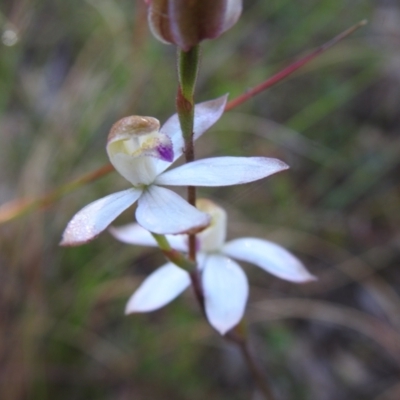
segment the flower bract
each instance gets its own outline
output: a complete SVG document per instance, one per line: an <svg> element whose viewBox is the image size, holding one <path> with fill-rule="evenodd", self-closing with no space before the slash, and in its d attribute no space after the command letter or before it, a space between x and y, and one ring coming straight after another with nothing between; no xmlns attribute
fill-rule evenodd
<svg viewBox="0 0 400 400"><path fill-rule="evenodd" d="M223 335L240 322L244 313L248 295L248 284L246 276L236 260L249 262L282 279L297 283L303 283L315 280L314 276L308 272L299 259L278 244L263 239L248 237L236 239L226 242L226 233L227 217L224 210L209 200L201 199L196 203L199 209L208 213L211 217L211 224L196 236L199 251L198 256L198 266L204 294L206 315L211 325ZM155 270L150 276L146 278L129 300L126 307L126 313L153 311L167 304L175 298L191 284L189 273L170 262ZM156 246L156 242L150 233L135 223L119 227L111 227L110 231L114 237L125 243L148 246ZM187 252L187 235L167 235L170 244L174 249Z"/></svg>

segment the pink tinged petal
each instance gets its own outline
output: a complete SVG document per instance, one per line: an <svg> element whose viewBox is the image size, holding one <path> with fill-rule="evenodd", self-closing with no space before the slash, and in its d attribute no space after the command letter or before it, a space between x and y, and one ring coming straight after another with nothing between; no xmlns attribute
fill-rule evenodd
<svg viewBox="0 0 400 400"><path fill-rule="evenodd" d="M243 316L248 296L248 284L247 279L243 271L237 263L230 259L222 255L210 255L207 259L202 274L202 280L205 299L205 306L207 318L212 326L223 335L239 323Z"/></svg>
<svg viewBox="0 0 400 400"><path fill-rule="evenodd" d="M194 139L197 139L213 125L217 122L222 115L227 101L227 94L216 99L197 104L195 107L194 128ZM172 140L174 153L173 162L183 154L184 142L177 113L175 114L169 118L160 130L160 132L169 136ZM164 171L172 164L160 161L157 162L157 172L160 173Z"/></svg>
<svg viewBox="0 0 400 400"><path fill-rule="evenodd" d="M125 313L126 314L137 312L149 312L160 308L169 303L185 290L189 286L191 282L189 274L187 272L171 263L167 263L158 269L146 278L129 300L126 306Z"/></svg>
<svg viewBox="0 0 400 400"><path fill-rule="evenodd" d="M186 233L189 231L195 231L208 226L210 219L209 215L198 210L185 201L183 198L170 190L154 185L148 187L139 200L138 207L136 211L136 218L138 223L143 227L151 232L162 234L173 234Z"/></svg>
<svg viewBox="0 0 400 400"><path fill-rule="evenodd" d="M93 239L109 226L108 225L137 200L142 195L142 190L134 188L112 194L89 204L77 213L68 224L64 232L60 245L65 246L74 246L83 244Z"/></svg>
<svg viewBox="0 0 400 400"><path fill-rule="evenodd" d="M116 227L110 227L109 231L116 239L128 244L146 246L157 247L157 243L151 233L138 224L136 223L133 223L122 226ZM183 251L187 251L187 235L165 235L168 241L172 248L178 250Z"/></svg>
<svg viewBox="0 0 400 400"><path fill-rule="evenodd" d="M277 159L260 157L219 157L215 158L204 159L185 164L172 170L166 172L156 178L155 183L164 185L183 186L205 186L209 187L214 186L225 186L246 183L261 179L288 168L287 164Z"/></svg>
<svg viewBox="0 0 400 400"><path fill-rule="evenodd" d="M234 258L254 264L268 272L282 279L298 283L303 283L316 280L316 277L309 273L302 263L297 258L284 248L272 242L256 238L239 238L231 241L225 244L222 250L223 253Z"/></svg>

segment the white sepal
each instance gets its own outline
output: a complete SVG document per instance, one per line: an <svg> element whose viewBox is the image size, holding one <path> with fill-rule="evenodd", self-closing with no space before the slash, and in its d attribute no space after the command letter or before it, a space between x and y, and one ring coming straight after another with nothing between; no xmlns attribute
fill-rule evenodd
<svg viewBox="0 0 400 400"><path fill-rule="evenodd" d="M127 190L111 194L95 201L86 206L77 213L69 222L64 232L60 245L67 246L74 246L83 244L93 239L109 226L110 223L114 220L125 210L134 203L140 197L142 193L141 189L132 188Z"/></svg>
<svg viewBox="0 0 400 400"><path fill-rule="evenodd" d="M109 229L110 232L116 239L128 244L146 246L156 247L157 243L152 234L137 223L132 223L125 225L116 227L112 226ZM181 251L187 251L187 235L165 235L168 242L173 249Z"/></svg>
<svg viewBox="0 0 400 400"><path fill-rule="evenodd" d="M210 221L210 217L205 213L201 212L187 202L180 196L168 189L153 185L148 187L139 200L136 212L136 219L139 224L146 229L152 232L160 234L175 234L191 232L206 227Z"/></svg>
<svg viewBox="0 0 400 400"><path fill-rule="evenodd" d="M173 300L187 288L190 284L190 277L187 272L171 263L167 263L159 268L146 278L131 297L126 305L125 314L128 314L136 312L147 312L159 309Z"/></svg>
<svg viewBox="0 0 400 400"><path fill-rule="evenodd" d="M202 272L202 281L205 299L205 308L207 317L211 325L219 332L223 335L239 323L243 316L248 295L248 284L247 279L243 271L237 263L230 259L222 255L213 254L208 256Z"/></svg>
<svg viewBox="0 0 400 400"><path fill-rule="evenodd" d="M247 237L233 240L225 244L222 249L223 253L236 259L248 262L256 265L268 272L282 279L298 283L303 283L316 280L316 277L309 273L301 261L284 248L272 242L256 238L251 238Z"/></svg>
<svg viewBox="0 0 400 400"><path fill-rule="evenodd" d="M112 225L109 229L109 232L118 240L124 243L128 244L145 246L156 247L157 243L152 234L137 223L131 223L125 225L116 227Z"/></svg>
<svg viewBox="0 0 400 400"><path fill-rule="evenodd" d="M190 185L195 186L215 187L242 184L261 179L288 168L287 164L277 159L261 157L218 157L214 158L203 159L188 163L159 175L155 181L157 184L178 186L186 186Z"/></svg>
<svg viewBox="0 0 400 400"><path fill-rule="evenodd" d="M222 115L227 101L227 94L216 99L197 104L195 105L194 124L194 141L202 135L213 125L217 122ZM184 141L180 125L179 119L177 114L173 114L161 128L160 132L169 136L172 140L174 155L173 162L179 158L182 155L184 147ZM160 160L156 160L157 168L157 174L159 174L167 169L171 163L167 163Z"/></svg>

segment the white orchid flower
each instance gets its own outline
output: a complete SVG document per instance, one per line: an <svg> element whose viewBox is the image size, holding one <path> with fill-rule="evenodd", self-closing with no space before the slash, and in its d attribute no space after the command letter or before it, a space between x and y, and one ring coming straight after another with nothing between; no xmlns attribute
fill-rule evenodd
<svg viewBox="0 0 400 400"><path fill-rule="evenodd" d="M282 279L297 283L305 283L316 279L295 256L282 247L272 242L258 238L246 237L225 242L227 221L226 212L209 200L201 199L196 203L199 209L211 214L211 224L204 230L196 236L199 251L198 256L198 265L201 276L201 281L204 294L206 315L211 325L223 335L240 322L243 316L248 296L249 287L246 276L241 268L233 259L249 262ZM137 312L146 312L155 310L165 305L174 299L191 284L189 273L170 262L159 268L146 278L129 300L125 309L126 314ZM150 233L137 224L133 223L120 227L111 227L110 231L114 237L125 243L137 245L156 246L156 242ZM167 235L170 244L174 249L187 252L187 235Z"/></svg>
<svg viewBox="0 0 400 400"><path fill-rule="evenodd" d="M177 194L163 187L163 185L182 186L224 186L245 183L260 179L289 167L280 160L261 157L228 157L212 158L195 161L171 170L165 171L174 161L182 155L184 144L178 117L175 113L159 130L159 121L154 118L136 116L124 118L113 126L108 137L107 150L110 161L118 172L134 186L132 188L106 196L86 206L75 215L68 224L63 234L61 245L72 246L83 244L93 239L108 227L110 223L138 200L138 206L135 214L137 222L147 230L160 234L171 234L195 232L207 226L210 221L210 217L189 204ZM194 139L198 138L218 120L222 114L226 103L226 96L205 102L195 106L194 127Z"/></svg>

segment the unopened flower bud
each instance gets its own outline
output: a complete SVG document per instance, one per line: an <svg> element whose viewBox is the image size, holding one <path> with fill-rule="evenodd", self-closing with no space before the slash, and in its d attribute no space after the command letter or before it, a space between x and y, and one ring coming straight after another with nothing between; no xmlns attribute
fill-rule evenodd
<svg viewBox="0 0 400 400"><path fill-rule="evenodd" d="M185 51L189 50L200 42L205 39L212 39L217 37L230 28L237 22L242 10L242 0L146 0L149 6L148 15L150 28L157 39L165 43L170 43L175 44Z"/></svg>

